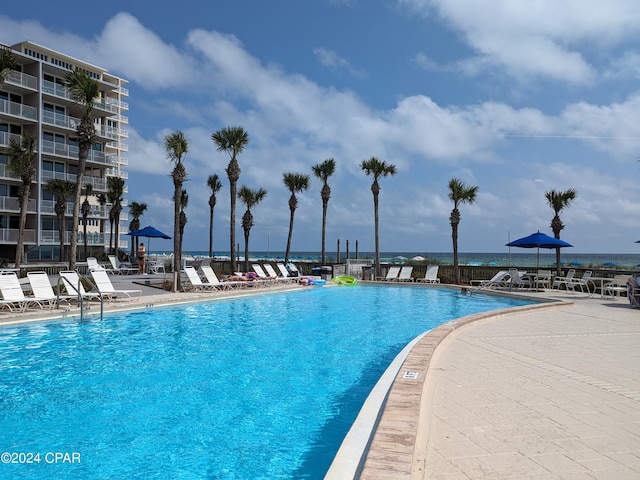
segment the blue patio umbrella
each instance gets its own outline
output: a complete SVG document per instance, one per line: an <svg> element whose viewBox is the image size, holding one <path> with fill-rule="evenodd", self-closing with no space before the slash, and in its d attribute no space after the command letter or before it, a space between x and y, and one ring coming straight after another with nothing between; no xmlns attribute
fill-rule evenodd
<svg viewBox="0 0 640 480"><path fill-rule="evenodd" d="M540 248L554 249L557 248L572 247L572 245L560 239L556 239L538 231L538 232L522 238L513 241L505 245L510 247L531 248L537 248L537 268L539 268L539 253Z"/></svg>
<svg viewBox="0 0 640 480"><path fill-rule="evenodd" d="M141 229L130 232L125 234L134 237L146 237L148 240L148 250L150 251L150 238L154 238L171 239L171 237L153 227L149 225L149 226L145 227Z"/></svg>

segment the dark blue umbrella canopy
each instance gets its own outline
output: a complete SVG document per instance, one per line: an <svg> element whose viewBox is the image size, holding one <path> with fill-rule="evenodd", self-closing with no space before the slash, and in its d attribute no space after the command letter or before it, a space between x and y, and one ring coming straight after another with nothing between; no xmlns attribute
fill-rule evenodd
<svg viewBox="0 0 640 480"><path fill-rule="evenodd" d="M538 231L538 232L522 238L518 239L506 244L506 246L510 246L524 248L547 248L549 249L561 247L572 247L572 245L564 241L547 235Z"/></svg>
<svg viewBox="0 0 640 480"><path fill-rule="evenodd" d="M144 237L151 238L156 238L171 239L171 237L151 226L148 226L141 229L131 232L127 233L127 235L132 236Z"/></svg>
<svg viewBox="0 0 640 480"><path fill-rule="evenodd" d="M147 237L148 239L153 238L171 239L171 237L151 226L148 226L141 229L131 232L126 234L133 237ZM150 250L150 239L149 241L148 250Z"/></svg>
<svg viewBox="0 0 640 480"><path fill-rule="evenodd" d="M539 268L539 248L545 248L552 249L564 247L571 247L573 246L564 241L547 235L539 231L528 236L513 241L505 245L510 247L531 248L538 248L537 257L537 263L536 268Z"/></svg>

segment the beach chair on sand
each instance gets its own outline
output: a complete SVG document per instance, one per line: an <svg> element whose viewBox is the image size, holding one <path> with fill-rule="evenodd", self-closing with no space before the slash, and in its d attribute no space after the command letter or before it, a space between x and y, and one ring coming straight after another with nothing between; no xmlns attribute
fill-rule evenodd
<svg viewBox="0 0 640 480"><path fill-rule="evenodd" d="M396 279L397 278L401 268L398 266L391 266L388 271L385 277L377 277L377 280L392 281Z"/></svg>
<svg viewBox="0 0 640 480"><path fill-rule="evenodd" d="M393 280L400 282L412 282L413 280L412 276L413 266L403 266L400 271L398 277Z"/></svg>
<svg viewBox="0 0 640 480"><path fill-rule="evenodd" d="M440 279L438 277L439 265L428 265L426 269L425 276L417 279L418 282L427 283L440 283Z"/></svg>
<svg viewBox="0 0 640 480"><path fill-rule="evenodd" d="M97 288L103 298L109 299L109 301L121 299L130 300L138 300L141 298L142 290L119 290L115 289L106 271L104 270L95 270L90 272Z"/></svg>

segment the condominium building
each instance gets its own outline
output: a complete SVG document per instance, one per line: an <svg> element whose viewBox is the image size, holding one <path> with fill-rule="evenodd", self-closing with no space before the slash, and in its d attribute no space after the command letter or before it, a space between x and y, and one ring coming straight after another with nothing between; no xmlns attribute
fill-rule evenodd
<svg viewBox="0 0 640 480"><path fill-rule="evenodd" d="M12 139L20 141L22 134L29 133L37 138L36 177L31 189L24 239L28 261L58 260L60 242L58 224L54 209L55 199L45 187L48 179L63 179L76 184L78 168L78 144L75 138L76 128L83 113L81 108L72 98L65 85L65 78L69 71L82 70L98 81L100 93L92 112L97 136L87 159L83 185L92 184L92 195L88 197L91 208L86 224L86 243L89 255L96 255L113 243L126 250L128 246L128 236L110 241L111 230L109 219L110 205L98 202L98 194L107 194L107 177L114 176L126 179L127 126L128 118L124 114L128 110L126 80L110 74L107 70L31 42L27 41L11 46L0 44L11 49L15 57L15 69L8 74L0 91L0 258L12 261L15 256L19 223L19 178L8 170L8 149ZM70 244L73 210L73 199L69 200L66 210L64 244ZM78 257L83 259L85 240L83 219L79 218ZM128 232L127 204L124 200L119 233Z"/></svg>

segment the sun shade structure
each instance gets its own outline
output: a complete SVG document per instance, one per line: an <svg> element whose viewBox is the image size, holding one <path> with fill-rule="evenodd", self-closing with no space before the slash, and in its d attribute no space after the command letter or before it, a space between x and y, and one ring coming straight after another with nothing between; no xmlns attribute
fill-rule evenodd
<svg viewBox="0 0 640 480"><path fill-rule="evenodd" d="M149 225L149 226L143 228L135 231L130 232L125 234L134 237L147 237L148 239L153 238L171 239L171 237L153 227ZM150 251L150 242L148 240L147 251Z"/></svg>
<svg viewBox="0 0 640 480"><path fill-rule="evenodd" d="M568 247L572 247L572 245L560 239L556 239L538 231L528 236L518 239L506 244L506 246L524 248L537 248L537 263L536 267L539 268L539 249L542 248L551 249Z"/></svg>

